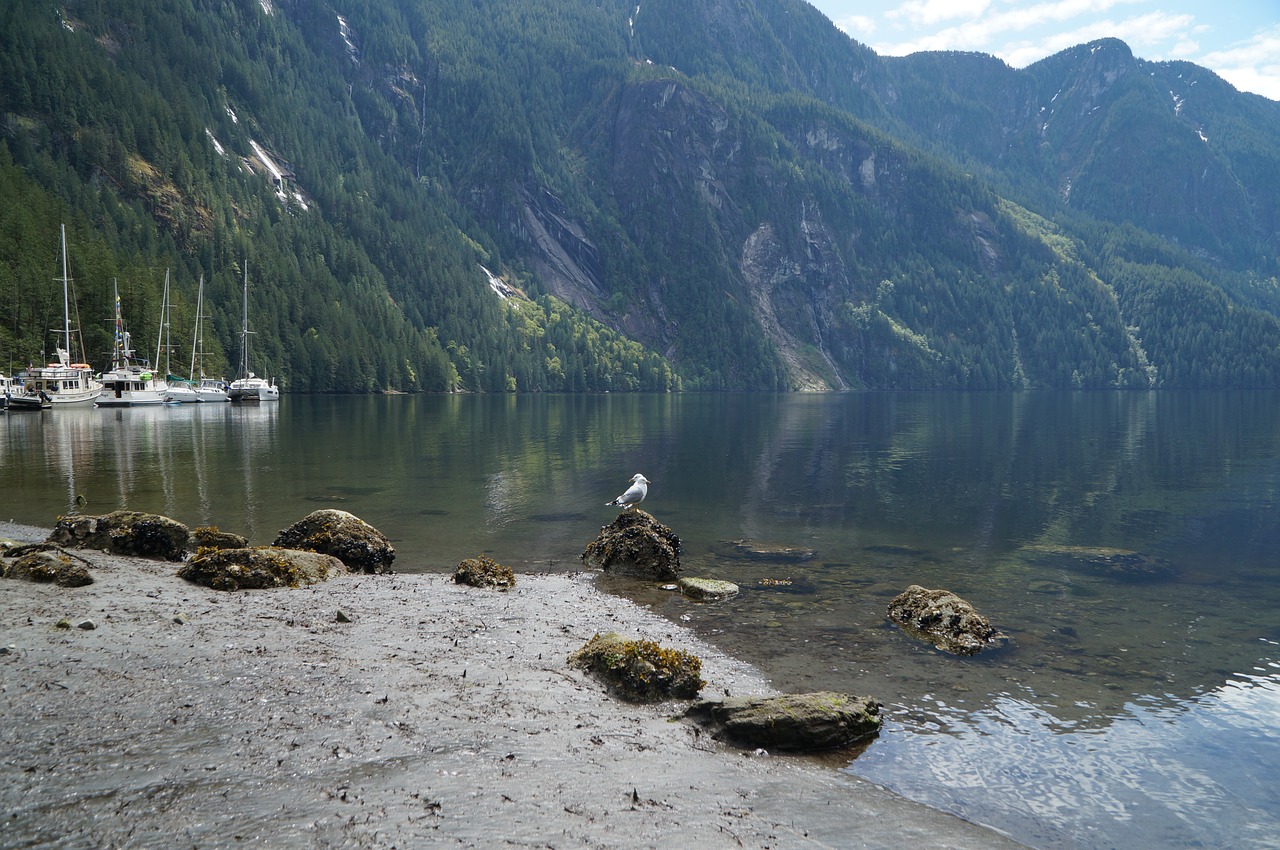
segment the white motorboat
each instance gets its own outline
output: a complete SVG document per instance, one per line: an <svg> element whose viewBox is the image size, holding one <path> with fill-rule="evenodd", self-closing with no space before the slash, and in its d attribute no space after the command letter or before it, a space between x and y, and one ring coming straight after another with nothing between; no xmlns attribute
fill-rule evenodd
<svg viewBox="0 0 1280 850"><path fill-rule="evenodd" d="M168 387L165 381L156 374L145 361L136 360L130 332L126 328L123 320L120 300L117 287L115 293L115 339L111 369L101 374L102 391L96 401L99 407L121 407L154 405L164 403Z"/></svg>

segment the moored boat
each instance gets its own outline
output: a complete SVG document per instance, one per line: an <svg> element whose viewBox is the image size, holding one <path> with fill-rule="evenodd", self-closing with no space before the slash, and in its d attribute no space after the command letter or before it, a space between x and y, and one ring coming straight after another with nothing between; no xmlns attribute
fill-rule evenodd
<svg viewBox="0 0 1280 850"><path fill-rule="evenodd" d="M253 332L249 331L248 316L248 300L247 263L244 273L244 302L240 364L236 379L231 382L227 389L229 399L233 402L257 402L279 400L280 391L273 381L257 376L250 368L249 345L249 337Z"/></svg>
<svg viewBox="0 0 1280 850"><path fill-rule="evenodd" d="M195 329L193 337L191 364L188 376L185 380L169 375L169 400L185 403L216 403L229 401L226 383L222 378L205 376L203 361L204 353L203 348L204 340L203 325L204 321L203 306L203 275L201 275L198 288Z"/></svg>
<svg viewBox="0 0 1280 850"><path fill-rule="evenodd" d="M9 406L15 410L38 410L63 407L92 405L102 392L102 384L95 378L93 368L84 362L72 362L72 344L70 278L68 266L65 225L61 225L61 233L64 310L63 345L55 348L57 361L41 367L30 366L22 375L23 392L9 395ZM80 350L83 354L84 347L81 339ZM79 339L79 329L75 335Z"/></svg>
<svg viewBox="0 0 1280 850"><path fill-rule="evenodd" d="M125 326L117 287L115 294L115 339L111 369L101 374L102 392L95 402L101 407L145 406L164 403L167 386L165 381L157 376L144 361L135 360L131 334Z"/></svg>

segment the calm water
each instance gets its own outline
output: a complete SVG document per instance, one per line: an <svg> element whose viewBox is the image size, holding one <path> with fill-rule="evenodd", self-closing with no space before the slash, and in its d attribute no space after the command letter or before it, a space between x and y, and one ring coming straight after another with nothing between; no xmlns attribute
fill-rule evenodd
<svg viewBox="0 0 1280 850"><path fill-rule="evenodd" d="M731 602L703 606L630 582L610 587L689 625L764 669L783 690L832 689L873 695L886 705L886 731L846 769L909 796L995 827L1040 848L1280 848L1280 394L1030 393L1025 394L739 395L545 397L291 397L259 408L218 405L15 414L0 417L0 517L46 527L83 497L86 514L128 507L244 533L260 545L313 509L335 506L360 515L393 539L400 571L451 571L462 558L485 553L520 570L575 569L582 549L615 513L604 506L638 470L654 482L645 507L681 535L686 572L734 580L744 591ZM953 589L1013 637L1007 650L971 659L947 657L900 634L884 618L888 600L911 583ZM1171 572L1152 581L1104 573L1066 547L1109 547L1143 552ZM815 549L805 562L738 561L723 543L740 539Z"/></svg>

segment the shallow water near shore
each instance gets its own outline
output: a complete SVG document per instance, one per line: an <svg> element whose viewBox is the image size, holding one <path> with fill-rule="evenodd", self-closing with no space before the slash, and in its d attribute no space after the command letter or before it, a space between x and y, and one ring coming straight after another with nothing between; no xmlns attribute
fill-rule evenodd
<svg viewBox="0 0 1280 850"><path fill-rule="evenodd" d="M905 795L991 826L1040 848L1277 847L1280 819L1280 393L1027 393L970 394L407 397L292 397L262 408L220 405L11 414L0 418L0 515L41 527L67 512L102 513L127 506L246 534L259 546L309 511L330 506L359 514L393 539L400 571L451 571L462 558L484 553L520 571L574 570L583 547L617 510L603 507L639 471L654 482L644 507L683 538L685 573L736 581L743 593L728 602L702 606L630 581L604 584L689 626L732 653L756 664L783 690L833 689L873 695L886 705L886 731L846 769ZM1012 638L1008 648L970 658L949 657L900 633L884 617L888 601L910 584L948 588L971 602ZM727 542L739 540L807 551L749 558ZM1118 570L1106 550L1137 551L1151 570Z"/></svg>

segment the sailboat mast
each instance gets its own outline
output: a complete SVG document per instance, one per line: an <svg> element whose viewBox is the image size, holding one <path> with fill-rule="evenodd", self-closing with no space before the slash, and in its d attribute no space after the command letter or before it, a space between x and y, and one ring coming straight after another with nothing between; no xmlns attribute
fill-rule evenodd
<svg viewBox="0 0 1280 850"><path fill-rule="evenodd" d="M166 365L165 374L169 374L170 370L168 353L169 349L168 331L169 321L169 302L170 270L166 268L166 274L162 297L162 305L160 317L160 325L158 333L156 355L154 361L154 367L158 372L162 350L165 355Z"/></svg>
<svg viewBox="0 0 1280 850"><path fill-rule="evenodd" d="M195 328L195 332L193 338L192 354L188 380L193 380L196 372L197 352L201 346L202 328L203 273L199 279ZM201 374L203 378L202 367L201 369Z"/></svg>
<svg viewBox="0 0 1280 850"><path fill-rule="evenodd" d="M68 361L71 356L71 334L70 321L69 284L67 253L65 230L65 224L60 225L62 249L63 282L64 296L64 331L65 345Z"/></svg>

